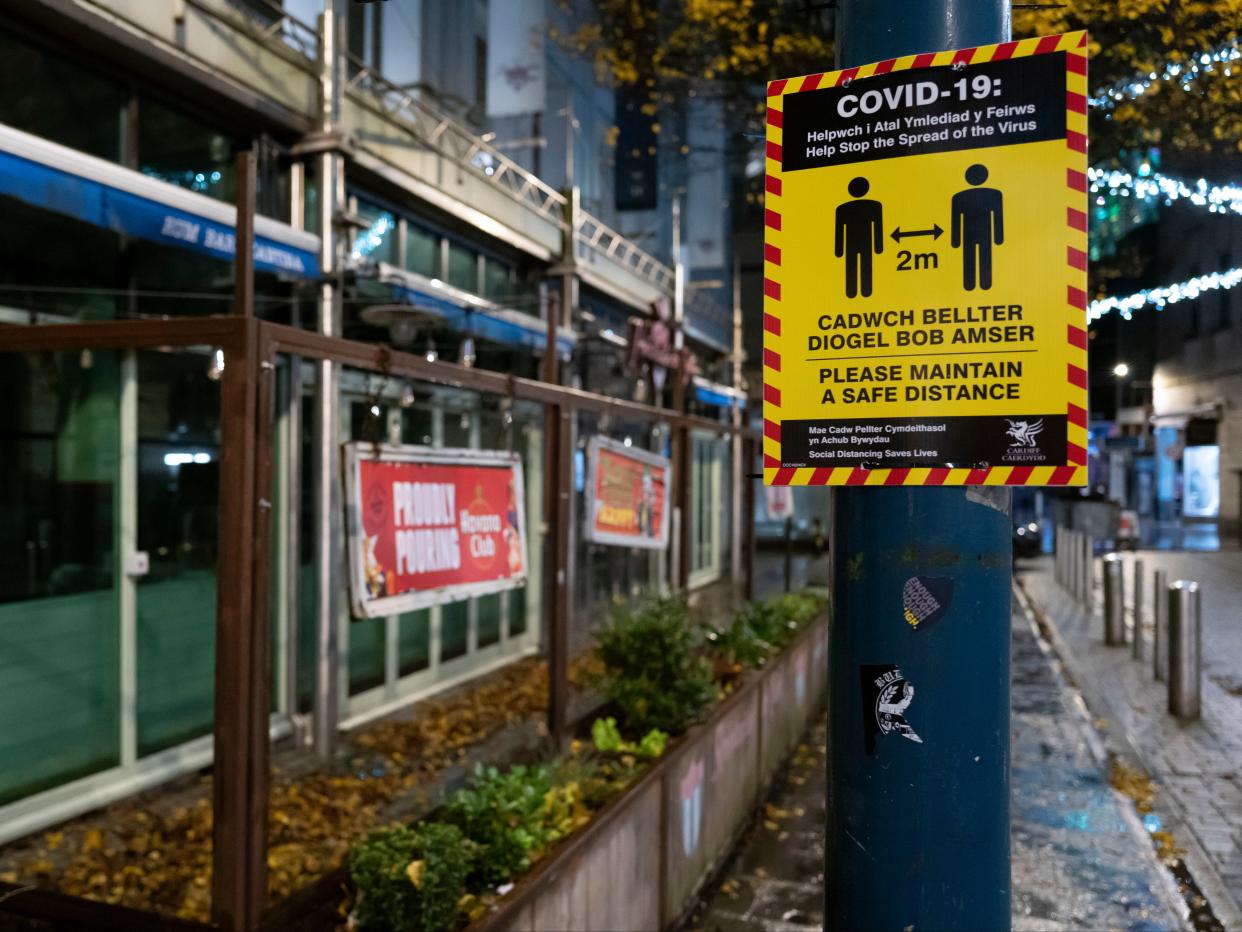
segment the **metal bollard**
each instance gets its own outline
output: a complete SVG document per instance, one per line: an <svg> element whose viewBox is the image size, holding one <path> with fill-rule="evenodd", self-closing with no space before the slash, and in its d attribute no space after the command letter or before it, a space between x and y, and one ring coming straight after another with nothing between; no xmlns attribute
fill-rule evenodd
<svg viewBox="0 0 1242 932"><path fill-rule="evenodd" d="M1200 596L1198 582L1178 579L1168 589L1169 611L1169 672L1168 689L1169 713L1185 720L1197 719L1200 714Z"/></svg>
<svg viewBox="0 0 1242 932"><path fill-rule="evenodd" d="M1075 569L1072 588L1071 590L1075 599L1082 602L1083 580L1085 575L1083 555L1084 551L1083 544L1083 532L1075 532L1073 540L1073 556Z"/></svg>
<svg viewBox="0 0 1242 932"><path fill-rule="evenodd" d="M1071 556L1073 563L1073 573L1070 590L1074 598L1081 602L1082 598L1084 570L1083 565L1083 536L1081 532L1074 531L1071 541Z"/></svg>
<svg viewBox="0 0 1242 932"><path fill-rule="evenodd" d="M1094 553L1094 538L1090 535L1084 533L1082 546L1083 556L1083 577L1082 581L1083 589L1081 599L1089 611L1093 610L1094 604L1094 586L1095 576Z"/></svg>
<svg viewBox="0 0 1242 932"><path fill-rule="evenodd" d="M1125 641L1124 612L1123 560L1117 553L1108 553L1103 560L1103 609L1104 643L1110 646L1124 645Z"/></svg>
<svg viewBox="0 0 1242 932"><path fill-rule="evenodd" d="M1131 609L1133 621L1132 634L1132 657L1136 660L1143 660L1143 560L1135 559L1133 566L1133 587Z"/></svg>
<svg viewBox="0 0 1242 932"><path fill-rule="evenodd" d="M1062 579L1061 555L1062 531L1059 525L1054 528L1053 542L1054 546L1054 582L1060 586Z"/></svg>
<svg viewBox="0 0 1242 932"><path fill-rule="evenodd" d="M1158 569L1154 575L1153 600L1153 674L1156 681L1164 682L1168 675L1168 635L1169 631L1168 618L1169 601L1168 588L1168 575L1166 570Z"/></svg>

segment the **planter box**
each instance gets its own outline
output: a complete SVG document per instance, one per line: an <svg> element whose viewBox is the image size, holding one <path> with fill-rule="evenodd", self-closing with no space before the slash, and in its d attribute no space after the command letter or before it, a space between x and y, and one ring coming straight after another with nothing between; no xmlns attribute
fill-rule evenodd
<svg viewBox="0 0 1242 932"><path fill-rule="evenodd" d="M762 793L823 702L826 687L827 621L823 616L808 626L784 652L751 677L714 710L707 722L690 730L633 786L602 810L591 823L560 845L469 931L512 930L519 932L594 930L646 932L675 925L692 905L701 886L727 856L762 797Z"/></svg>

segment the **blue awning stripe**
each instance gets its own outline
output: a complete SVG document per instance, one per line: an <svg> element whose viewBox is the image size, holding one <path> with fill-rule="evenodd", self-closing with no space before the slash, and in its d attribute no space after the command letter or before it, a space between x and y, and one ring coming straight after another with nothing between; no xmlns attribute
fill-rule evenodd
<svg viewBox="0 0 1242 932"><path fill-rule="evenodd" d="M526 347L531 349L542 350L546 345L546 332L542 321L532 318L532 327L524 326L504 317L495 315L482 308L469 309L432 289L417 288L398 283L391 283L395 293L420 307L436 311L442 316L446 325L461 332L469 330L472 335L505 345ZM562 354L570 354L573 349L573 342L562 335L557 337L557 351Z"/></svg>
<svg viewBox="0 0 1242 932"><path fill-rule="evenodd" d="M743 410L746 406L746 398L723 393L696 383L695 388L695 397L701 402L722 407L736 407Z"/></svg>
<svg viewBox="0 0 1242 932"><path fill-rule="evenodd" d="M0 151L0 193L34 206L76 218L90 224L146 240L181 247L230 262L235 254L235 231L232 225L211 220L191 212L5 151ZM254 257L256 269L301 277L317 277L320 273L316 253L261 235L256 235Z"/></svg>

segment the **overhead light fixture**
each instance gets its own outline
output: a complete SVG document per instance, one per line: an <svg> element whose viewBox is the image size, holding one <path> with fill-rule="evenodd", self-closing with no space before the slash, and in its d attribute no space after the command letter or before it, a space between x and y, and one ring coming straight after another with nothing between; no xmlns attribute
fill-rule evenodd
<svg viewBox="0 0 1242 932"><path fill-rule="evenodd" d="M1123 362L1118 362L1113 369L1113 374L1121 379L1129 375L1130 369L1127 363Z"/></svg>
<svg viewBox="0 0 1242 932"><path fill-rule="evenodd" d="M386 328L392 345L400 349L407 349L415 344L419 331L424 328L428 328L440 319L440 315L432 309L408 304L382 304L369 306L361 310L359 315L364 322L373 326Z"/></svg>

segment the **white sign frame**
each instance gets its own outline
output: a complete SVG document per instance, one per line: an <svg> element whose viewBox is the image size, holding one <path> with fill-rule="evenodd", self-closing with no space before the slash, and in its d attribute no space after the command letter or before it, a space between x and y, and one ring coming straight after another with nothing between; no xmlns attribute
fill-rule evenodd
<svg viewBox="0 0 1242 932"><path fill-rule="evenodd" d="M622 443L603 436L596 435L589 439L587 453L587 473L584 493L585 503L584 538L590 542L604 545L653 550L667 550L669 545L672 481L673 477L671 460L658 454ZM664 506L661 513L661 524L659 534L650 539L596 530L594 517L596 504L595 489L599 466L599 452L601 448L645 463L664 472Z"/></svg>
<svg viewBox="0 0 1242 932"><path fill-rule="evenodd" d="M525 507L526 490L520 456L517 452L480 450L465 448L436 448L418 445L352 442L343 444L344 496L348 554L349 590L352 616L357 619L385 617L524 587L530 574ZM363 460L438 465L509 466L514 482L523 570L521 575L482 582L454 584L373 599L363 599L361 595L365 590L364 530L358 497L361 491L360 465Z"/></svg>

